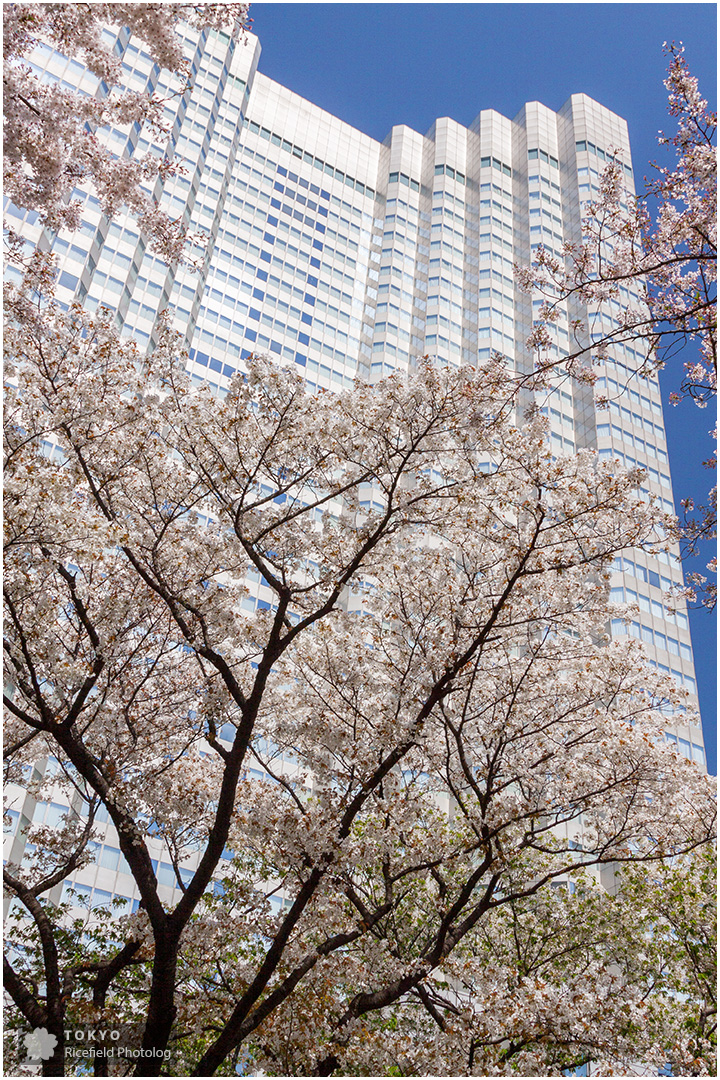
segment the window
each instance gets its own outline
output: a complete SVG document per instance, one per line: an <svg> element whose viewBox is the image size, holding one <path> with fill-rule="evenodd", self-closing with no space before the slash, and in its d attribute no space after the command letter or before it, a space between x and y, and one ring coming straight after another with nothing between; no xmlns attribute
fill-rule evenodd
<svg viewBox="0 0 720 1080"><path fill-rule="evenodd" d="M108 908L111 906L112 898L112 893L104 890L94 889L92 895L91 908Z"/></svg>
<svg viewBox="0 0 720 1080"><path fill-rule="evenodd" d="M121 853L119 849L108 846L103 846L99 861L100 866L104 867L111 870L117 870Z"/></svg>

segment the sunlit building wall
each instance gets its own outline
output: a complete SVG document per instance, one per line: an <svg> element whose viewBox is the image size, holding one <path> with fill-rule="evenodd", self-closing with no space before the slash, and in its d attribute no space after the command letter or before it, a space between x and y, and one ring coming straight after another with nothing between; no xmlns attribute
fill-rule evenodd
<svg viewBox="0 0 720 1080"><path fill-rule="evenodd" d="M153 150L178 162L179 173L154 187L160 204L202 238L196 266L169 266L149 251L132 218L105 219L95 198L77 190L83 205L83 228L72 234L53 235L38 227L36 215L5 207L13 228L59 257L58 299L113 309L122 330L151 351L160 313L169 308L189 350L191 376L220 395L251 353L266 353L302 372L311 388L337 389L406 369L418 355L430 354L446 365L481 364L498 350L517 371L530 371L531 358L525 345L541 300L518 290L513 266L529 264L539 243L559 253L565 240L578 240L584 204L594 197L609 148L620 153L629 191L634 187L626 122L584 94L573 95L558 112L531 101L512 119L484 109L468 127L440 117L425 135L398 125L381 144L259 72L260 42L252 35L235 44L224 33L185 31L193 87L175 96L176 85L124 32L106 31L107 41L122 59L125 83L133 89L165 94L168 135ZM535 400L548 417L551 452L564 455L584 446L648 472L643 491L672 513L673 500L658 380L630 378L640 362L630 347L613 347L594 388L565 379ZM696 688L687 614L682 603L670 612L662 594L683 583L680 562L671 555L634 551L615 562L611 599L638 605L639 615L629 624L613 621L613 634L630 633L644 642L649 664L669 673L694 696ZM73 875L72 886L100 908L119 895L135 906L137 894L110 824L104 841L97 842L95 862ZM6 843L6 859L22 860L27 823L57 823L69 809L62 801L36 802L25 789L16 789ZM552 352L559 360L568 350L573 320L582 319L589 341L609 329L619 309L566 310L555 324ZM94 76L47 48L30 58L38 73L87 93L103 92ZM668 718L667 739L704 767L702 732L678 713ZM118 156L152 148L143 131L106 133ZM169 903L180 898L174 872L157 841L156 874ZM249 608L269 606L273 597L258 581L244 602ZM631 288L620 293L624 304L639 302ZM609 408L596 408L597 395L609 398ZM40 773L56 766L41 761Z"/></svg>

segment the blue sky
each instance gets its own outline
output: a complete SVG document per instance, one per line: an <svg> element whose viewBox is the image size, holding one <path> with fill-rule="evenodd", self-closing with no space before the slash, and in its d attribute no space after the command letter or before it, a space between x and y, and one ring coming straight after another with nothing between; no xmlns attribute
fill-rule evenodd
<svg viewBox="0 0 720 1080"><path fill-rule="evenodd" d="M424 134L438 116L449 116L466 126L483 108L493 108L512 118L526 101L537 100L557 110L572 93L585 92L628 120L637 182L650 173L649 161L663 159L656 140L659 129L672 130L663 81L666 63L661 49L665 41L683 41L689 65L714 108L716 100L716 12L715 3L551 4L495 3L375 4L258 3L252 4L253 29L262 43L260 71L377 139L383 140L394 124L405 124ZM687 403L665 413L675 499L690 495L701 502L711 479L700 463L713 452L708 433L714 422L710 414ZM712 614L691 611L692 634L710 770L715 772L715 685L716 631ZM661 379L665 399L677 383L677 369L664 372Z"/></svg>

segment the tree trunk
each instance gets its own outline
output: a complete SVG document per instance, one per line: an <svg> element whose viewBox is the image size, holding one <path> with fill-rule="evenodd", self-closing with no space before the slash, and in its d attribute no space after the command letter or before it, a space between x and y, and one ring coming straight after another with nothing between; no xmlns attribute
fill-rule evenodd
<svg viewBox="0 0 720 1080"><path fill-rule="evenodd" d="M156 936L155 947L155 954L147 1020L143 1037L142 1049L148 1055L138 1059L135 1070L135 1076L158 1076L164 1063L162 1053L167 1047L177 1011L174 1001L177 958L179 938L175 935Z"/></svg>

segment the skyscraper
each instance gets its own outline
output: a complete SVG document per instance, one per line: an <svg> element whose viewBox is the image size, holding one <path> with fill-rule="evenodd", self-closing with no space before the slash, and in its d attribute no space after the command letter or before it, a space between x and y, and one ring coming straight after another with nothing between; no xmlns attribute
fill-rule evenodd
<svg viewBox="0 0 720 1080"><path fill-rule="evenodd" d="M157 194L168 213L209 237L200 268L170 267L148 251L132 217L104 218L95 199L77 191L84 204L82 229L66 236L43 233L32 215L9 209L15 228L59 257L58 299L113 308L124 331L150 349L159 313L169 307L188 347L193 380L209 382L218 395L252 352L266 353L301 369L311 387L335 389L351 385L356 376L372 381L411 364L413 357L428 353L451 365L483 362L496 349L521 371L531 363L525 344L532 327L534 300L515 285L514 264L528 264L538 243L559 251L564 241L578 238L583 204L592 197L609 148L618 151L631 190L631 159L626 122L583 94L575 95L556 113L538 102L527 103L513 120L486 109L467 127L443 117L424 135L400 125L381 144L264 76L258 69L261 45L252 34L238 44L222 33L183 31L193 78L192 90L166 101L169 138L155 148L180 162L183 171L159 184ZM596 388L611 399L609 409L597 410L592 388L566 380L536 401L549 417L551 449L560 455L585 447L647 470L645 489L673 508L660 396L656 380L625 382L638 365L631 348L612 349ZM635 634L646 646L648 661L696 693L686 610L667 611L662 592L681 583L680 564L670 556L642 551L618 559L611 597L639 605L640 617L628 627L618 619L612 632ZM110 826L105 842L98 845L97 862L75 873L74 885L100 907L113 895L136 896ZM171 84L125 32L107 31L108 42L122 58L127 85L163 94ZM95 77L48 49L38 49L31 61L43 77L96 93ZM568 345L571 320L582 317L590 333L613 313L568 310L556 325L552 351L559 360ZM18 792L15 817L50 824L68 808ZM704 764L701 732L669 718L668 736L684 755ZM148 148L141 130L108 135L118 155ZM158 842L157 880L173 895L174 872L162 859ZM9 838L13 861L22 856L22 831ZM260 585L251 605L263 599Z"/></svg>

